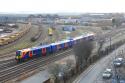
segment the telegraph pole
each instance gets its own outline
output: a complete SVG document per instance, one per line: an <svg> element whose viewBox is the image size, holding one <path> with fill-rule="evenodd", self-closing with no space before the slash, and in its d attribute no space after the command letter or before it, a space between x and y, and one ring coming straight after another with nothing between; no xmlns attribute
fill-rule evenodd
<svg viewBox="0 0 125 83"><path fill-rule="evenodd" d="M110 52L111 50L111 36L110 38Z"/></svg>

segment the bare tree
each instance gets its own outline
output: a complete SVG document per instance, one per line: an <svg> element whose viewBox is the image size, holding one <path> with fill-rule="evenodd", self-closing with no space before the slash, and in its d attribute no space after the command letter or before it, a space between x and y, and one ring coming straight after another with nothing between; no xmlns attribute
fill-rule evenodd
<svg viewBox="0 0 125 83"><path fill-rule="evenodd" d="M100 56L101 54L100 55L101 49L102 49L105 42L105 38L104 35L100 34L99 36L98 34L97 41L99 47L97 51L97 55Z"/></svg>
<svg viewBox="0 0 125 83"><path fill-rule="evenodd" d="M53 64L49 66L49 73L53 75L55 77L57 77L59 73L60 71L61 73L61 65L57 64Z"/></svg>
<svg viewBox="0 0 125 83"><path fill-rule="evenodd" d="M71 73L72 75L71 71L74 67L74 63L75 65L74 60L70 59L69 58L66 62L66 64L54 64L50 65L48 69L50 70L48 70L51 75L56 79L55 81L56 83L60 83L60 80L62 82L63 81L65 83L66 81L66 80L70 79Z"/></svg>
<svg viewBox="0 0 125 83"><path fill-rule="evenodd" d="M52 76L53 78L54 76L55 80L54 79L55 83L57 83L59 82L58 77L59 79L59 73L63 71L61 71L62 65L57 64L53 64L49 66L48 71Z"/></svg>
<svg viewBox="0 0 125 83"><path fill-rule="evenodd" d="M87 63L88 59L90 56L93 49L93 43L90 41L84 41L82 42L81 42L75 45L73 48L76 60L76 66L78 69L78 71L81 71L86 65L87 67Z"/></svg>
<svg viewBox="0 0 125 83"><path fill-rule="evenodd" d="M122 25L123 21L124 20L120 17L116 17L112 19L112 26L115 27L115 26L118 27Z"/></svg>
<svg viewBox="0 0 125 83"><path fill-rule="evenodd" d="M66 64L69 69L73 68L73 67L75 64L74 60L70 59L69 59L65 62L68 64Z"/></svg>

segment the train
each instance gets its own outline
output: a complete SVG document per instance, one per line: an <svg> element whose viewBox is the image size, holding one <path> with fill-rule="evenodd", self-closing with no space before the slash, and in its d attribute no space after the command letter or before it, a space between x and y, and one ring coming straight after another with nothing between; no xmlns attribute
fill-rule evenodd
<svg viewBox="0 0 125 83"><path fill-rule="evenodd" d="M30 29L31 25L31 23L29 23L29 24L24 27L26 28L21 29L21 31L13 33L13 34L3 37L0 38L0 46L3 46L8 44L17 40L27 33Z"/></svg>
<svg viewBox="0 0 125 83"><path fill-rule="evenodd" d="M53 30L54 29L50 28L48 30L48 35L51 36L53 35Z"/></svg>
<svg viewBox="0 0 125 83"><path fill-rule="evenodd" d="M31 37L30 41L33 42L34 42L39 39L42 34L42 28L39 28L39 30L37 34L33 37Z"/></svg>
<svg viewBox="0 0 125 83"><path fill-rule="evenodd" d="M94 40L95 36L92 32L91 34L83 35L76 37L68 39L67 39L60 41L52 43L45 45L38 46L30 48L23 49L21 50L17 50L16 53L16 57L15 58L17 62L22 62L33 59L33 58L38 57L44 57L53 53L55 53L61 50L66 50L64 49L72 48L74 45L79 43L80 42L84 41L85 40L90 41Z"/></svg>

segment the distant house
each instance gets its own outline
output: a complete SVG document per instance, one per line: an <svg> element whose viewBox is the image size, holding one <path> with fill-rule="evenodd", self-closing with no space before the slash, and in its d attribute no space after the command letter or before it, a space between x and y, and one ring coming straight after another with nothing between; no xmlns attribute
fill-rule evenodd
<svg viewBox="0 0 125 83"><path fill-rule="evenodd" d="M5 29L0 29L0 33L2 33L4 30Z"/></svg>
<svg viewBox="0 0 125 83"><path fill-rule="evenodd" d="M66 26L61 29L64 31L75 31L76 29L76 27L72 26Z"/></svg>
<svg viewBox="0 0 125 83"><path fill-rule="evenodd" d="M54 22L59 23L72 23L73 24L80 23L81 20L80 19L76 19L66 18L62 18L60 19L56 19L56 21Z"/></svg>

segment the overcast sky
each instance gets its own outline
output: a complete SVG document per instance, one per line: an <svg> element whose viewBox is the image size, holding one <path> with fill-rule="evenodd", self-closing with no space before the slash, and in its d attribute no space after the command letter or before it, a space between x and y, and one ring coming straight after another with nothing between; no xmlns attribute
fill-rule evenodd
<svg viewBox="0 0 125 83"><path fill-rule="evenodd" d="M105 12L103 13L116 12L125 12L125 0L0 0L0 12L17 13L64 13L62 12L67 13L73 13L71 12L80 13L92 13L90 12L100 13Z"/></svg>

